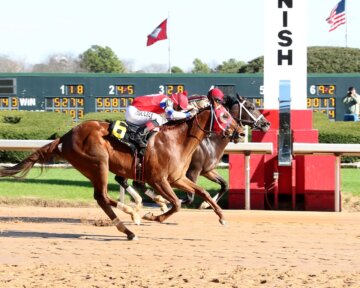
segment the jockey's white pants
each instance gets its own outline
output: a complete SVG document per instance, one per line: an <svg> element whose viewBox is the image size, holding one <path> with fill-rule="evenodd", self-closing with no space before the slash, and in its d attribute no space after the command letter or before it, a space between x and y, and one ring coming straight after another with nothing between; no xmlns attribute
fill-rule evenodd
<svg viewBox="0 0 360 288"><path fill-rule="evenodd" d="M127 107L125 116L127 121L137 125L143 125L152 120L156 120L159 125L161 126L168 121L160 115L152 112L138 110L135 106L129 106Z"/></svg>

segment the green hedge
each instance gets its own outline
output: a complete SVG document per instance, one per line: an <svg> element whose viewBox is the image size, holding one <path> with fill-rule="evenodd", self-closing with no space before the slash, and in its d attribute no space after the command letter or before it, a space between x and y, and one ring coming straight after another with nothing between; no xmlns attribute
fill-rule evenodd
<svg viewBox="0 0 360 288"><path fill-rule="evenodd" d="M70 116L60 113L39 112L21 111L0 111L0 139L31 139L50 140L61 136L64 134L76 125ZM82 121L91 120L102 120L106 121L121 120L125 119L124 113L107 113L87 113ZM29 152L0 151L0 162L5 163L7 162L12 163L16 163L20 161L30 154Z"/></svg>
<svg viewBox="0 0 360 288"><path fill-rule="evenodd" d="M101 120L111 122L109 121L121 120L125 120L125 114L123 113L116 113L98 112L93 112L95 113L91 113L85 114L83 119L82 120L82 121L91 120Z"/></svg>
<svg viewBox="0 0 360 288"><path fill-rule="evenodd" d="M54 139L72 128L72 121L71 117L64 114L55 113L39 112L15 111L0 111L0 139L45 139L43 140ZM14 163L18 162L27 156L30 152L0 151L0 162L9 162Z"/></svg>
<svg viewBox="0 0 360 288"><path fill-rule="evenodd" d="M8 111L0 111L0 139L54 139L70 130L76 124L72 121L71 117L64 114L44 112ZM344 122L340 121L336 122L328 120L325 114L319 113L313 113L313 128L319 130L319 143L360 143L360 122ZM124 120L124 113L90 113L86 114L82 121L91 120L102 120L107 121ZM4 151L0 153L0 162L18 162L25 157L28 153L22 152ZM342 157L343 162L349 162L358 161L359 157Z"/></svg>
<svg viewBox="0 0 360 288"><path fill-rule="evenodd" d="M319 143L335 143L356 144L360 144L360 122L348 122L338 121L336 122L328 120L325 114L321 113L313 113L313 128L319 130ZM360 157L342 157L342 162L354 162L359 161Z"/></svg>

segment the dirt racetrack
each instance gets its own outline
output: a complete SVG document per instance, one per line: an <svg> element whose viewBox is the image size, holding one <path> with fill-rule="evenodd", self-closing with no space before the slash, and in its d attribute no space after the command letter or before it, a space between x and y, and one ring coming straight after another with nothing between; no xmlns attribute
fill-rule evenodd
<svg viewBox="0 0 360 288"><path fill-rule="evenodd" d="M228 223L226 227L220 225L217 217L211 210L201 211L183 209L163 224L145 221L139 226L130 223L130 218L121 212L116 213L140 239L136 241L128 241L111 226L100 208L64 208L8 207L0 207L0 287L208 287L360 287L360 213L246 211L224 210ZM150 209L158 214L158 209Z"/></svg>

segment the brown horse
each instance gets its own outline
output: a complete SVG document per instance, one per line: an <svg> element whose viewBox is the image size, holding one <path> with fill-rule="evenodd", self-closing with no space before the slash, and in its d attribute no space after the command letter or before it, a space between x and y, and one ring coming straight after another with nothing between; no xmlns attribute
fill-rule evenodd
<svg viewBox="0 0 360 288"><path fill-rule="evenodd" d="M220 185L221 186L220 191L212 198L217 202L228 190L228 184L215 169L223 156L224 150L229 141L225 138L218 134L213 134L208 137L204 138L193 154L191 162L188 170L186 176L195 183L196 183L200 175ZM247 125L253 129L259 129L263 131L267 131L271 125L251 101L237 94L235 95L226 95L225 98L224 107L228 109L232 117L241 125ZM141 197L134 191L130 188L125 179L117 176L116 179L126 190L132 192L131 194L139 207L141 204ZM160 196L155 194L147 189L146 194L156 202L160 206L163 211L167 211L167 202ZM146 189L142 184L134 180L133 184L136 189L144 192ZM188 198L183 201L187 204L191 204L194 199L194 193L188 193ZM204 209L209 207L208 202L204 202L200 205L200 209Z"/></svg>
<svg viewBox="0 0 360 288"><path fill-rule="evenodd" d="M120 202L115 201L109 197L107 190L107 182L109 170L115 174L130 179L135 179L135 161L133 153L127 146L110 136L109 129L109 123L97 121L86 121L73 128L63 136L44 146L13 167L3 167L0 171L0 177L13 176L24 177L37 162L44 164L49 162L53 156L59 156L67 161L91 181L94 188L94 197L99 205L112 221L119 231L125 233L129 240L136 239L135 234L124 225L111 208L116 207L131 215L134 222L140 224L140 219L137 213L130 207ZM209 203L219 217L220 223L225 224L223 212L219 206L213 201L208 192L194 183L186 177L186 172L191 160L191 156L201 141L212 128L212 123L227 123L226 127L221 130L226 137L233 137L234 142L238 142L244 135L243 130L221 105L214 103L199 111L195 117L174 125L170 124L162 126L159 132L150 138L144 157L144 180L173 205L171 209L160 215L144 215L145 219L155 221L162 222L180 209L181 203L171 187L179 188L184 191L197 194ZM215 115L215 111L222 112Z"/></svg>

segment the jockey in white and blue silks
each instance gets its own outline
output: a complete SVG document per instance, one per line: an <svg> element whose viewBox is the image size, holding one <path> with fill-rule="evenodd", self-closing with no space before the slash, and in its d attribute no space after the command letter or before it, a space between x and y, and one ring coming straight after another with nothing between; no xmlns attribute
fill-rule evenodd
<svg viewBox="0 0 360 288"><path fill-rule="evenodd" d="M133 100L132 104L127 107L125 117L127 121L137 125L146 125L138 129L134 140L138 143L139 147L146 147L146 143L144 141L142 136L148 133L158 126L160 126L170 120L178 120L190 118L195 115L197 111L196 109L189 111L180 111L183 110L188 110L194 107L188 103L187 92L182 93L177 93L170 96L162 94L155 94L137 97Z"/></svg>
<svg viewBox="0 0 360 288"><path fill-rule="evenodd" d="M162 94L154 94L143 96L139 96L134 99L131 105L128 106L126 112L125 116L127 121L137 125L143 125L155 120L160 126L167 122L169 120L179 120L189 118L194 114L189 111L180 111L183 110L188 110L193 108L188 102L186 91L185 93L179 93L173 94L169 96Z"/></svg>

